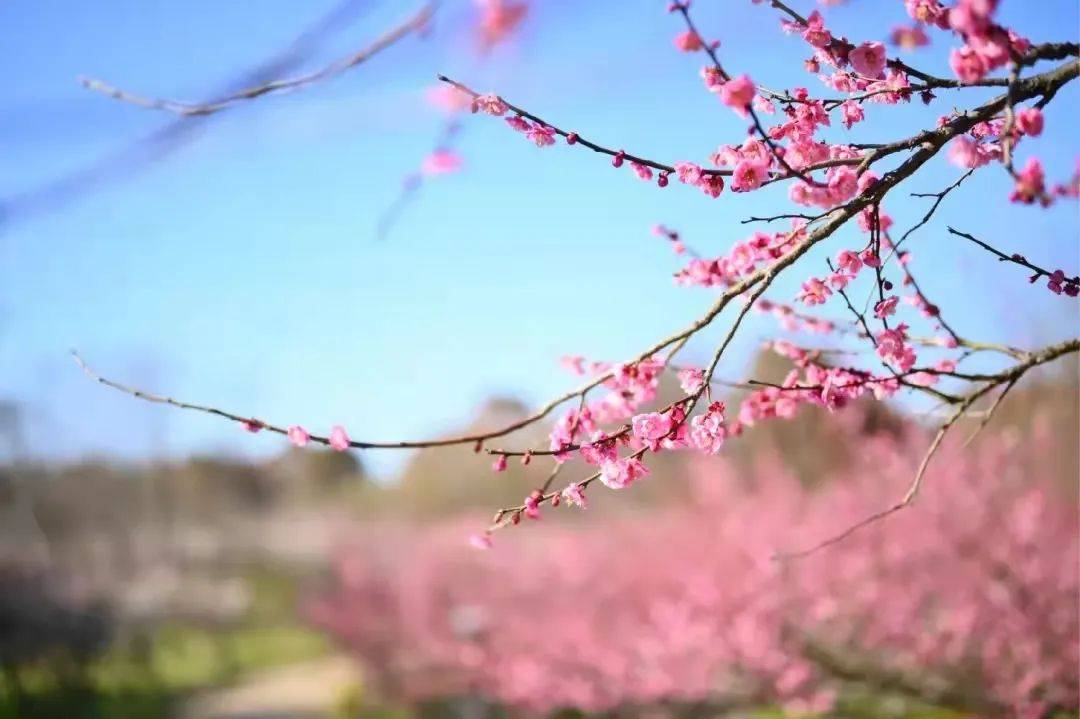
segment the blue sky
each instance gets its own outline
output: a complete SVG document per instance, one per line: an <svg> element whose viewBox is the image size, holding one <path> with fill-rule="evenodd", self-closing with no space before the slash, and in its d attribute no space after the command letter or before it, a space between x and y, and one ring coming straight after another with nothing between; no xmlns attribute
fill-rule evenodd
<svg viewBox="0 0 1080 719"><path fill-rule="evenodd" d="M442 123L422 98L437 71L489 90L598 141L664 160L703 159L719 144L742 138L743 123L700 88L700 59L675 52L670 39L681 29L660 0L537 1L520 38L483 64L460 38L472 4L447 0L431 37L410 39L336 80L297 93L258 100L218 116L192 144L125 181L105 183L76 200L7 219L0 230L0 396L23 406L30 452L46 459L108 454L132 458L210 451L257 455L279 450L279 439L249 436L212 418L144 404L86 382L65 353L76 346L100 372L147 388L315 430L343 422L358 439L420 438L460 425L486 397L502 393L536 404L575 382L558 368L557 357L570 353L617 360L688 322L712 301L708 292L674 287L669 277L679 264L649 229L657 221L677 227L694 246L716 255L751 231L737 220L787 205L781 190L711 200L689 188L648 186L591 153L560 146L539 151L491 118L467 118L460 144L467 170L427 185L385 242L374 241L375 220L396 196L400 180L427 153ZM77 75L95 76L140 93L200 100L241 70L276 52L334 1L45 3L11 0L0 5L0 67L6 80L0 112L0 199L18 197L168 124L174 118L89 93L74 82ZM1080 267L1075 203L1043 210L1002 205L1009 186L1003 173L991 167L969 180L912 243L921 282L964 336L1026 343L1077 333L1076 304L1027 285L1022 269L1007 267L943 232L946 222L1067 272ZM818 83L799 69L806 45L777 31L775 12L740 0L698 0L696 11L704 33L720 38L726 63L769 86ZM1071 175L1077 153L1077 88L1070 87L1050 106L1045 136L1020 148L1020 158L1037 152L1055 180ZM1072 0L1032 3L1004 0L1000 18L1036 40L1076 40L1080 11ZM854 140L881 141L911 134L960 102L975 102L987 93L971 89L925 108L915 105L893 111L875 106ZM906 17L900 2L854 0L825 12L831 28L852 38L878 39ZM414 10L410 2L373 2L307 64L310 69L356 48ZM771 322L750 325L723 368L724 376L737 377ZM956 178L957 170L938 160L905 185L906 192L939 190ZM902 229L918 220L927 201L898 196L886 205ZM947 36L939 34L915 64L943 74ZM769 296L790 302L807 270L783 277ZM722 327L716 327L688 349L688 357L704 358ZM373 454L364 460L386 473L401 457ZM849 228L823 250L830 255L856 240ZM820 273L824 253L808 264Z"/></svg>

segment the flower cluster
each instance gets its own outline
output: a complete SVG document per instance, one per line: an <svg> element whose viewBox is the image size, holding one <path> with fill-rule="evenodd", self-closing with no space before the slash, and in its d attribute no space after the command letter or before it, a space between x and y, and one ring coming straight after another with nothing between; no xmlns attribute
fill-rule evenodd
<svg viewBox="0 0 1080 719"><path fill-rule="evenodd" d="M771 234L756 231L751 237L734 244L728 254L714 259L692 258L686 266L675 274L675 283L683 286L726 287L755 272L763 266L783 257L794 250L805 237L805 223L797 220L790 231Z"/></svg>
<svg viewBox="0 0 1080 719"><path fill-rule="evenodd" d="M1012 57L1022 57L1030 48L1032 43L1014 32L994 23L992 18L997 6L997 0L959 0L945 15L948 25L964 39L965 45L950 52L949 63L956 76L964 83L977 83L990 72L1007 64Z"/></svg>

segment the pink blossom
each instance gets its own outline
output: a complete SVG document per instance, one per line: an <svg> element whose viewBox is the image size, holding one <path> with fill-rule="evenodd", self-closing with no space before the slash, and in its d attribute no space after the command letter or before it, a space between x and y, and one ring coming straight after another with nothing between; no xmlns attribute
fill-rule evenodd
<svg viewBox="0 0 1080 719"><path fill-rule="evenodd" d="M348 450L350 446L350 439L344 427L340 425L334 425L329 436L329 446L333 449L340 452Z"/></svg>
<svg viewBox="0 0 1080 719"><path fill-rule="evenodd" d="M877 354L884 360L893 364L902 372L907 372L915 363L915 352L906 342L907 337L906 333L907 325L901 324L894 328L884 330L875 337L877 344Z"/></svg>
<svg viewBox="0 0 1080 719"><path fill-rule="evenodd" d="M947 13L946 9L939 0L904 0L908 12L911 17L920 23L943 25L946 21Z"/></svg>
<svg viewBox="0 0 1080 719"><path fill-rule="evenodd" d="M858 177L854 168L847 166L839 166L828 169L827 173L829 189L831 193L830 200L832 204L838 204L854 197L858 191Z"/></svg>
<svg viewBox="0 0 1080 719"><path fill-rule="evenodd" d="M803 283L801 292L797 298L809 306L824 304L827 299L832 293L828 286L818 278L811 278Z"/></svg>
<svg viewBox="0 0 1080 719"><path fill-rule="evenodd" d="M581 376L585 374L584 364L585 358L578 355L568 355L563 357L559 360L563 367L573 374Z"/></svg>
<svg viewBox="0 0 1080 719"><path fill-rule="evenodd" d="M494 460L492 466L493 471L498 472L502 472L506 470L508 465L508 460L506 455L499 454Z"/></svg>
<svg viewBox="0 0 1080 719"><path fill-rule="evenodd" d="M1029 136L1037 137L1042 133L1044 125L1044 120L1042 111L1036 107L1031 107L1020 110L1016 115L1016 124L1020 131Z"/></svg>
<svg viewBox="0 0 1080 719"><path fill-rule="evenodd" d="M288 426L287 433L287 437L292 444L298 447L303 447L310 441L310 434L302 426L296 425Z"/></svg>
<svg viewBox="0 0 1080 719"><path fill-rule="evenodd" d="M439 149L433 152L424 159L421 165L421 172L426 175L435 175L455 172L461 169L463 162L461 156L451 151Z"/></svg>
<svg viewBox="0 0 1080 719"><path fill-rule="evenodd" d="M702 369L690 367L679 370L677 374L681 389L688 395L695 394L700 391L704 383L704 373Z"/></svg>
<svg viewBox="0 0 1080 719"><path fill-rule="evenodd" d="M845 271L853 275L857 274L863 266L863 264L857 253L849 250L843 250L836 255L836 265L838 269Z"/></svg>
<svg viewBox="0 0 1080 719"><path fill-rule="evenodd" d="M722 192L725 186L723 177L717 174L705 174L698 184L699 188L706 194L713 198L718 197Z"/></svg>
<svg viewBox="0 0 1080 719"><path fill-rule="evenodd" d="M819 11L814 10L807 19L807 24L802 34L803 38L810 44L819 48L826 48L832 41L831 33L824 26L824 21Z"/></svg>
<svg viewBox="0 0 1080 719"><path fill-rule="evenodd" d="M996 8L997 0L957 0L956 5L948 12L948 22L951 27L966 36L985 34L989 29L990 19Z"/></svg>
<svg viewBox="0 0 1080 719"><path fill-rule="evenodd" d="M881 260L877 253L872 248L868 248L861 253L860 252L859 258L867 267L876 268L881 267Z"/></svg>
<svg viewBox="0 0 1080 719"><path fill-rule="evenodd" d="M695 31L688 30L675 37L674 42L675 46L680 50L684 52L695 52L701 50L703 46L701 39Z"/></svg>
<svg viewBox="0 0 1080 719"><path fill-rule="evenodd" d="M928 45L930 41L923 28L919 25L912 26L898 26L894 27L890 34L890 41L904 50L911 50Z"/></svg>
<svg viewBox="0 0 1080 719"><path fill-rule="evenodd" d="M978 82L987 73L988 68L984 59L967 45L958 49L954 49L950 52L949 63L951 68L960 81L967 84Z"/></svg>
<svg viewBox="0 0 1080 719"><path fill-rule="evenodd" d="M705 413L694 417L691 421L690 435L692 444L699 450L708 454L716 454L720 449L729 432L724 424L725 405L721 402L713 402Z"/></svg>
<svg viewBox="0 0 1080 719"><path fill-rule="evenodd" d="M561 495L565 501L582 509L586 509L588 505L587 497L579 483L572 483L562 490Z"/></svg>
<svg viewBox="0 0 1080 719"><path fill-rule="evenodd" d="M884 318L895 314L896 309L899 299L897 295L892 295L877 302L874 307L874 315L878 318Z"/></svg>
<svg viewBox="0 0 1080 719"><path fill-rule="evenodd" d="M854 123L861 122L865 117L864 110L860 104L852 100L848 100L840 104L840 109L843 123L849 130Z"/></svg>
<svg viewBox="0 0 1080 719"><path fill-rule="evenodd" d="M632 419L632 430L635 437L651 445L656 443L671 431L671 423L670 416L654 412L636 415Z"/></svg>
<svg viewBox="0 0 1080 719"><path fill-rule="evenodd" d="M605 461L600 468L599 479L606 486L612 489L619 489L626 488L635 481L649 474L649 470L638 458L630 457Z"/></svg>
<svg viewBox="0 0 1080 719"><path fill-rule="evenodd" d="M457 87L443 83L427 89L426 95L429 103L449 113L455 113L471 107L475 101L469 94Z"/></svg>
<svg viewBox="0 0 1080 719"><path fill-rule="evenodd" d="M653 175L651 168L637 162L631 162L630 167L639 178L643 180L648 181L652 179Z"/></svg>
<svg viewBox="0 0 1080 719"><path fill-rule="evenodd" d="M484 113L496 116L504 115L509 109L506 103L500 98L493 94L483 94L476 97L473 103L475 110Z"/></svg>
<svg viewBox="0 0 1080 719"><path fill-rule="evenodd" d="M1042 200L1045 196L1044 172L1040 161L1036 158L1029 158L1022 170L1018 173L1016 183L1010 197L1010 201L1026 204L1031 204L1038 200Z"/></svg>
<svg viewBox="0 0 1080 719"><path fill-rule="evenodd" d="M759 112L770 115L775 114L776 110L775 104L772 101L765 97L757 94L752 101L752 107Z"/></svg>
<svg viewBox="0 0 1080 719"><path fill-rule="evenodd" d="M996 147L991 147L985 143L979 143L966 136L961 136L956 138L949 144L948 155L950 162L959 167L967 169L977 168L988 163L998 152Z"/></svg>
<svg viewBox="0 0 1080 719"><path fill-rule="evenodd" d="M501 42L523 21L528 9L527 3L508 0L477 0L477 4L481 7L482 13L478 27L481 46L489 49Z"/></svg>
<svg viewBox="0 0 1080 719"><path fill-rule="evenodd" d="M506 123L513 129L519 132L526 133L532 129L532 124L521 116L514 115L505 118Z"/></svg>
<svg viewBox="0 0 1080 719"><path fill-rule="evenodd" d="M543 125L535 124L525 132L527 136L537 147L552 146L555 142L555 134L553 128Z"/></svg>
<svg viewBox="0 0 1080 719"><path fill-rule="evenodd" d="M767 176L767 169L765 164L756 160L741 160L733 170L731 178L731 189L735 192L740 192L754 190L761 186Z"/></svg>
<svg viewBox="0 0 1080 719"><path fill-rule="evenodd" d="M523 504L525 508L524 511L524 515L530 519L540 519L541 515L539 510L541 496L539 491L537 491L532 493L524 499Z"/></svg>
<svg viewBox="0 0 1080 719"><path fill-rule="evenodd" d="M720 89L721 101L742 116L746 116L755 94L755 86L748 76L744 74L725 82Z"/></svg>
<svg viewBox="0 0 1080 719"><path fill-rule="evenodd" d="M702 175L702 169L700 166L690 162L681 161L674 164L675 171L680 182L696 186L700 183Z"/></svg>
<svg viewBox="0 0 1080 719"><path fill-rule="evenodd" d="M853 67L859 74L872 79L876 79L882 76L886 63L886 50L883 43L876 41L862 43L849 53L849 60Z"/></svg>

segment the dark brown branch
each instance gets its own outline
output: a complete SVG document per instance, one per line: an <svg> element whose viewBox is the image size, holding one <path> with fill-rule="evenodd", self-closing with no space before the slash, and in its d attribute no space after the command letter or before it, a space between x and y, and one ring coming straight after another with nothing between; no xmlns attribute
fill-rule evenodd
<svg viewBox="0 0 1080 719"><path fill-rule="evenodd" d="M1035 272L1032 281L1041 276L1051 277L1053 273L1029 261L1023 256L1016 253L1008 255L985 242L967 233L959 231L950 226L946 228L949 233L969 240L997 257L1000 262L1009 262L1019 265ZM1075 275L1071 277L1064 277L1063 282L1073 285L1080 285L1080 276Z"/></svg>
<svg viewBox="0 0 1080 719"><path fill-rule="evenodd" d="M971 168L953 183L938 193L911 193L912 197L924 198L931 197L936 198L933 204L921 220L916 224L907 230L893 246L893 252L899 249L900 245L913 233L920 228L928 223L944 199L949 193L957 188L969 177L974 173L974 168Z"/></svg>

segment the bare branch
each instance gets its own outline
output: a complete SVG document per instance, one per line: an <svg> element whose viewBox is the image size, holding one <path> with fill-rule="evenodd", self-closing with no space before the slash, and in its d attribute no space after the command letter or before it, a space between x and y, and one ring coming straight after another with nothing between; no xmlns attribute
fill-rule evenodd
<svg viewBox="0 0 1080 719"><path fill-rule="evenodd" d="M1024 256L1017 253L1008 255L985 242L965 232L959 231L950 226L946 228L949 233L969 240L997 257L1002 262L1010 262L1031 270L1035 273L1029 280L1033 282L1041 276L1053 277L1055 273L1049 271L1028 261ZM1065 277L1063 273L1059 284L1071 285L1075 287L1080 287L1080 276ZM1076 296L1075 292L1070 296Z"/></svg>
<svg viewBox="0 0 1080 719"><path fill-rule="evenodd" d="M244 100L250 100L269 94L296 90L339 75L365 62L410 34L423 29L427 24L434 10L434 4L427 4L409 18L364 48L311 73L288 79L271 81L245 89L220 99L208 102L190 103L166 99L144 97L115 87L97 79L81 77L77 80L87 89L101 93L120 101L150 109L161 110L187 117L211 115Z"/></svg>

